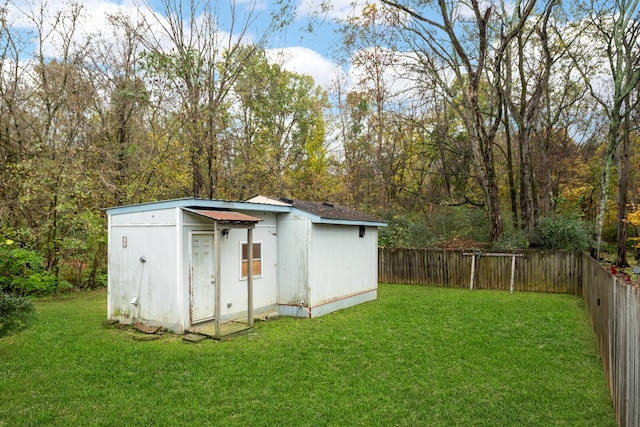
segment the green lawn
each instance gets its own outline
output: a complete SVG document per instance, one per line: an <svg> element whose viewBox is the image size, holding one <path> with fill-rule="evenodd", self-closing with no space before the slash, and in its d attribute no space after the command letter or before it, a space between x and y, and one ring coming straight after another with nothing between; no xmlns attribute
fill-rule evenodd
<svg viewBox="0 0 640 427"><path fill-rule="evenodd" d="M203 425L244 426L395 425L418 426L475 425L498 426L615 426L615 418L583 301L576 296L453 289L381 284L378 300L316 319L281 318L257 324L253 334L222 343L206 340L199 344L185 344L177 337L166 334L158 341L137 341L132 332L104 328L100 325L106 314L106 292L102 290L37 303L38 318L30 329L0 341L0 426L41 425L170 426Z"/></svg>

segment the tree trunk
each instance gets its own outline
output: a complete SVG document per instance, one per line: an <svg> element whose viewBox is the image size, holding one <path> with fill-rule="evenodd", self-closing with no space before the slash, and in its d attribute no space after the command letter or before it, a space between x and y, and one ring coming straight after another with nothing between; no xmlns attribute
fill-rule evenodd
<svg viewBox="0 0 640 427"><path fill-rule="evenodd" d="M551 145L550 143L551 133L547 125L542 133L544 140L539 142L542 148L540 152L539 165L540 169L542 172L542 193L541 200L542 216L554 216L555 203L554 201L555 194L550 162L549 161L549 153Z"/></svg>
<svg viewBox="0 0 640 427"><path fill-rule="evenodd" d="M528 233L533 233L537 220L537 216L535 186L535 179L533 171L529 140L530 142L529 133L524 127L520 131L518 137L520 160L521 190L521 198L523 225Z"/></svg>
<svg viewBox="0 0 640 427"><path fill-rule="evenodd" d="M503 234L503 225L501 213L501 209L497 179L493 165L491 162L488 172L488 195L487 200L488 208L488 212L490 216L490 235L491 241L495 242L501 238Z"/></svg>
<svg viewBox="0 0 640 427"><path fill-rule="evenodd" d="M618 176L617 199L617 254L616 265L622 267L628 267L627 254L627 239L628 235L627 222L628 188L630 172L629 151L629 103L627 98L625 111L626 111L624 123L623 137L618 152L617 170Z"/></svg>
<svg viewBox="0 0 640 427"><path fill-rule="evenodd" d="M492 142L484 141L480 135L480 131L472 125L468 124L466 128L474 132L469 134L472 147L479 181L482 189L485 206L485 213L488 220L490 240L495 241L501 238L503 233L503 227L498 186L494 163L493 150L493 146ZM466 117L467 121L474 121L472 118Z"/></svg>
<svg viewBox="0 0 640 427"><path fill-rule="evenodd" d="M519 229L520 226L518 216L517 192L516 190L512 148L511 127L509 124L509 110L505 105L505 138L507 157L507 169L508 173L509 189L511 209L513 226L514 229Z"/></svg>
<svg viewBox="0 0 640 427"><path fill-rule="evenodd" d="M595 246L592 251L592 255L599 259L602 240L602 234L604 226L604 222L609 193L608 189L610 183L611 171L615 158L617 148L619 141L619 130L621 121L618 113L620 108L613 107L609 123L608 139L605 157L603 163L603 170L600 185L600 196L596 211L595 231L594 234Z"/></svg>

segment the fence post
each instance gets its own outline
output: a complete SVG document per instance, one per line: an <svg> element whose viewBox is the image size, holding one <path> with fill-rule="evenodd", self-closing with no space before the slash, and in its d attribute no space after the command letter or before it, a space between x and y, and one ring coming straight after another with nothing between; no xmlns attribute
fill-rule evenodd
<svg viewBox="0 0 640 427"><path fill-rule="evenodd" d="M515 267L515 263L516 257L515 253L512 257L511 273L510 288L510 293L513 293L514 287Z"/></svg>
<svg viewBox="0 0 640 427"><path fill-rule="evenodd" d="M474 254L472 254L472 264L471 269L470 286L470 290L473 290L474 282L475 271L476 259L476 255Z"/></svg>

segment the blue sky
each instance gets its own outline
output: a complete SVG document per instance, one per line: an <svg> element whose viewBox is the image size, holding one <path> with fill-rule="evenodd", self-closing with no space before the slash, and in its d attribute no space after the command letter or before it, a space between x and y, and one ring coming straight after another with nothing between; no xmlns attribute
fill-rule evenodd
<svg viewBox="0 0 640 427"><path fill-rule="evenodd" d="M354 10L361 9L367 0L355 0L356 7L353 0L279 0L289 2L289 12L295 15L295 19L282 31L272 36L267 45L268 53L272 59L281 63L287 69L298 73L312 76L317 84L327 88L337 73L348 76L355 82L363 70L350 67L348 61L345 69L340 69L333 53L339 49L340 39L336 32L335 21L341 21L354 14ZM168 3L178 4L183 3L183 8L188 10L190 0L75 0L84 7L85 15L79 24L85 28L80 33L104 32L101 37L109 37L107 15L120 12L130 16L135 16L139 10L151 7L156 15L153 19L162 19L163 4ZM270 19L271 14L278 4L278 0L192 0L197 3L209 5L213 13L217 14L223 31L231 32L229 22L230 4L235 5L236 27L232 33L236 33L245 21L248 13L256 17L246 39L257 38ZM13 24L19 27L28 28L34 24L24 17L36 14L41 4L45 4L45 10L52 15L58 10L68 10L69 0L10 0L12 5L16 6L23 12L17 12L10 15ZM319 10L322 3L330 3L331 7L324 12ZM312 32L307 31L310 22L314 23ZM51 41L51 56L56 55L55 50ZM407 82L399 82L403 87Z"/></svg>
<svg viewBox="0 0 640 427"><path fill-rule="evenodd" d="M287 69L303 74L311 75L319 85L326 86L334 75L337 65L331 54L338 40L332 20L345 18L353 9L352 0L332 0L333 8L323 15L323 23L316 20L313 33L306 31L310 19L317 10L319 2L312 0L291 0L292 5L288 12L294 12L296 17L285 30L270 38L268 48L273 58L278 58ZM81 23L85 28L86 34L107 27L106 15L122 11L129 15L135 14L136 6L145 0L84 0L79 2L87 12ZM14 25L28 29L34 25L24 16L36 13L42 4L46 5L45 10L52 14L57 10L68 8L67 0L26 0L12 0L12 6L19 8L9 15ZM254 26L250 31L256 31L253 36L257 36L268 20L275 3L268 0L235 0L237 20L240 23L247 12L252 11L255 17ZM212 8L220 14L220 21L222 25L228 16L229 0L200 0L211 1ZM161 5L164 0L149 0L149 4L158 14L162 9ZM189 0L182 0L186 6ZM181 0L170 0L177 2Z"/></svg>
<svg viewBox="0 0 640 427"><path fill-rule="evenodd" d="M274 35L269 44L273 57L283 61L286 68L299 73L311 75L317 83L323 86L327 85L335 73L337 66L332 54L335 50L339 41L335 32L334 20L343 20L353 11L353 0L331 0L331 8L323 14L319 12L321 0L291 0L292 6L289 12L295 14L295 18L292 23L281 32ZM259 17L257 21L258 26L264 26L265 22L269 20L270 13L274 11L273 2L268 0L236 0L236 6L255 11ZM313 32L308 31L309 24L313 20ZM227 4L229 0L224 0L223 2Z"/></svg>

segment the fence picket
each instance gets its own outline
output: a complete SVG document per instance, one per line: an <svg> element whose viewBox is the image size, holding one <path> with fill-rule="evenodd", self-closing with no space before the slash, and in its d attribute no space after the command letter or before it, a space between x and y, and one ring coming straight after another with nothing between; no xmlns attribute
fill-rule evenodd
<svg viewBox="0 0 640 427"><path fill-rule="evenodd" d="M382 282L468 288L471 274L472 256L464 256L464 251L460 250L379 248L379 277ZM518 251L514 274L514 289L518 291L537 291L578 294L581 292L581 263L571 262L576 256L570 253L552 252ZM476 257L474 281L474 288L479 289L509 290L511 279L511 254L494 254L503 256L493 256L488 252Z"/></svg>

